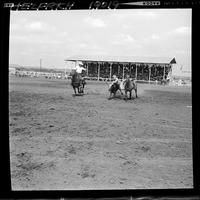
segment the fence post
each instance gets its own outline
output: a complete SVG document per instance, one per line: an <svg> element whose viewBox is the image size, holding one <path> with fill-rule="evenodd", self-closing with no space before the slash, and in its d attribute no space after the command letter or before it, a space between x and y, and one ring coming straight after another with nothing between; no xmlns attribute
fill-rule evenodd
<svg viewBox="0 0 200 200"><path fill-rule="evenodd" d="M87 73L87 78L88 76L88 63L86 63Z"/></svg>
<svg viewBox="0 0 200 200"><path fill-rule="evenodd" d="M112 63L110 63L110 80L111 82L112 72Z"/></svg>
<svg viewBox="0 0 200 200"><path fill-rule="evenodd" d="M97 61L98 71L98 80L99 82L100 72L100 65Z"/></svg>
<svg viewBox="0 0 200 200"><path fill-rule="evenodd" d="M137 81L137 63L136 66L136 73L135 78Z"/></svg>
<svg viewBox="0 0 200 200"><path fill-rule="evenodd" d="M163 80L165 77L165 64L164 66L164 70L163 75Z"/></svg>
<svg viewBox="0 0 200 200"><path fill-rule="evenodd" d="M124 79L124 63L123 66L123 74L122 79Z"/></svg>
<svg viewBox="0 0 200 200"><path fill-rule="evenodd" d="M150 83L151 71L151 65L149 65L149 85Z"/></svg>

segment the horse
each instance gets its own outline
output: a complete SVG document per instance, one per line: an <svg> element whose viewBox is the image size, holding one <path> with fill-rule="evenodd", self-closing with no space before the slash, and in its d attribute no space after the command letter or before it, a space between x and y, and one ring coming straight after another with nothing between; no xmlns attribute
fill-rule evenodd
<svg viewBox="0 0 200 200"><path fill-rule="evenodd" d="M129 99L133 98L132 97L132 90L136 91L135 92L136 98L138 97L137 94L137 83L135 81L131 81L130 77L129 79L128 77L124 82L124 84L125 98L123 99L127 100L128 96L127 98L127 94L129 91Z"/></svg>
<svg viewBox="0 0 200 200"><path fill-rule="evenodd" d="M77 89L79 94L82 93L83 95L84 91L84 87L86 83L84 77L83 80L77 72L75 72L73 74L72 73L71 84L74 90L75 96L76 94L76 87Z"/></svg>
<svg viewBox="0 0 200 200"><path fill-rule="evenodd" d="M121 90L120 85L118 83L114 83L110 86L109 91L110 91L110 95L109 99L111 99L113 93L113 97L115 97L117 91L119 90L123 96L123 94Z"/></svg>

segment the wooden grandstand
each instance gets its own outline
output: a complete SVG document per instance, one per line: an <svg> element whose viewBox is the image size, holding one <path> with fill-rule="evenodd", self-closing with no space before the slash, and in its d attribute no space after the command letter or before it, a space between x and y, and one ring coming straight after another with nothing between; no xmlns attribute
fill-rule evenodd
<svg viewBox="0 0 200 200"><path fill-rule="evenodd" d="M125 75L129 73L130 77L138 81L145 81L149 82L161 81L164 77L169 76L172 70L172 65L177 63L175 58L159 57L149 57L127 56L97 56L77 55L65 59L66 63L73 62L75 67L76 62L81 61L87 70L86 71L86 78L96 80L112 80L112 77L115 73L120 79L124 79Z"/></svg>

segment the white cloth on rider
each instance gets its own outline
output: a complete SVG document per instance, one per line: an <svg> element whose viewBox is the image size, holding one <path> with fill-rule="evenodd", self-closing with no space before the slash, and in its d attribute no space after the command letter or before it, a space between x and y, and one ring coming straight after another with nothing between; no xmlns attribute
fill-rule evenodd
<svg viewBox="0 0 200 200"><path fill-rule="evenodd" d="M127 81L125 79L121 81L120 84L120 89L123 90L124 90L125 81Z"/></svg>
<svg viewBox="0 0 200 200"><path fill-rule="evenodd" d="M85 68L78 65L77 65L75 69L77 73L80 73L81 74L83 70L86 71L86 69Z"/></svg>
<svg viewBox="0 0 200 200"><path fill-rule="evenodd" d="M118 83L119 85L119 79L116 77L112 83L111 85L115 84L113 83Z"/></svg>

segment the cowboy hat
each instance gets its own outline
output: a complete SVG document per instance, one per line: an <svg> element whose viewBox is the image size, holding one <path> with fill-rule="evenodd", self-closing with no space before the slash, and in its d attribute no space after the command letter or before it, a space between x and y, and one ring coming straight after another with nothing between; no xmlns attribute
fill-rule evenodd
<svg viewBox="0 0 200 200"><path fill-rule="evenodd" d="M80 65L83 65L82 61L78 61L79 66Z"/></svg>

